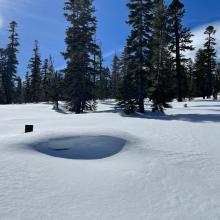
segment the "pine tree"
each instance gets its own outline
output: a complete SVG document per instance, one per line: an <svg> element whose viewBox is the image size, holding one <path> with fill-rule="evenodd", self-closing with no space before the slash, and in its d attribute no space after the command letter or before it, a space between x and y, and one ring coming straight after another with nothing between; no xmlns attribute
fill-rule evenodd
<svg viewBox="0 0 220 220"><path fill-rule="evenodd" d="M98 98L98 94L99 90L97 82L99 81L100 77L103 67L103 56L101 46L101 44L99 44L95 41L97 40L95 38L93 44L92 49L93 47L92 55L93 59L92 60L92 70L91 75L92 73L93 92L92 92L94 97L97 99Z"/></svg>
<svg viewBox="0 0 220 220"><path fill-rule="evenodd" d="M98 81L97 82L97 98L101 100L105 100L106 99L111 98L111 86L110 88L111 83L111 79L110 72L109 68L105 67L103 67L101 73L100 72L100 77Z"/></svg>
<svg viewBox="0 0 220 220"><path fill-rule="evenodd" d="M214 36L216 32L215 28L212 26L208 26L205 31L204 34L207 35L206 41L204 45L204 52L206 57L206 61L205 63L207 67L206 70L206 75L207 83L206 92L207 98L210 98L213 92L213 75L215 71L216 67L216 49L215 51L216 40L214 37Z"/></svg>
<svg viewBox="0 0 220 220"><path fill-rule="evenodd" d="M23 94L22 79L19 77L17 77L16 82L15 93L14 102L18 104L22 104L24 101Z"/></svg>
<svg viewBox="0 0 220 220"><path fill-rule="evenodd" d="M29 72L27 72L25 77L24 86L23 84L24 90L24 102L26 103L30 103L31 101L31 79L29 75Z"/></svg>
<svg viewBox="0 0 220 220"><path fill-rule="evenodd" d="M10 34L9 38L9 42L6 49L6 55L7 57L5 71L3 75L3 81L5 92L6 98L6 102L7 104L11 104L13 102L14 94L14 86L15 80L17 76L17 70L18 62L17 55L19 43L18 40L18 35L16 31L17 25L18 24L14 21L12 21L9 26L9 28L8 30Z"/></svg>
<svg viewBox="0 0 220 220"><path fill-rule="evenodd" d="M137 103L138 107L138 111L144 113L144 100L146 96L147 78L148 69L149 65L149 44L151 37L152 15L153 4L151 0L131 0L127 5L130 11L128 24L130 25L131 29L131 33L127 41L127 46L126 46L130 65L128 66L129 70L126 74L133 74L127 77L134 80L133 87L136 91L133 98Z"/></svg>
<svg viewBox="0 0 220 220"><path fill-rule="evenodd" d="M5 49L1 48L0 49L0 104L5 104L6 102L6 97L4 85L4 78L2 78L6 75L4 75L6 71L6 62L7 60L6 53Z"/></svg>
<svg viewBox="0 0 220 220"><path fill-rule="evenodd" d="M152 18L152 14L153 4L151 0L131 0L127 5L130 11L128 23L131 28L131 32L128 38L124 53L124 57L122 62L123 76L123 81L120 87L119 104L124 109L126 113L131 113L137 110L140 112L144 113L144 99L146 98L147 84L147 76L149 73L149 45L151 37Z"/></svg>
<svg viewBox="0 0 220 220"><path fill-rule="evenodd" d="M41 83L42 95L41 97L42 101L47 102L49 101L48 88L48 59L45 59L43 63L41 74Z"/></svg>
<svg viewBox="0 0 220 220"><path fill-rule="evenodd" d="M214 93L213 91L214 100L217 100L218 99L218 95L220 91L220 63L217 63L216 70L216 72L214 76L214 87L213 85Z"/></svg>
<svg viewBox="0 0 220 220"><path fill-rule="evenodd" d="M185 89L183 91L183 97L186 98L186 96L189 100L193 100L192 99L194 95L194 89L195 91L194 84L194 64L192 60L193 59L189 59L185 62L184 67L184 74L185 72L184 76L186 77L183 78L185 83L183 83Z"/></svg>
<svg viewBox="0 0 220 220"><path fill-rule="evenodd" d="M93 68L93 74L92 72L94 87L94 91L93 93L97 100L98 99L104 99L104 94L102 94L104 91L103 82L104 80L103 75L104 77L103 72L104 69L103 64L103 55L101 47L101 45L97 45L97 47L94 43L94 51L93 55L94 59L92 64Z"/></svg>
<svg viewBox="0 0 220 220"><path fill-rule="evenodd" d="M205 66L206 61L206 57L205 53L203 49L199 49L196 54L195 58L194 71L194 76L195 94L193 94L197 97L203 97L204 100L206 96L206 64Z"/></svg>
<svg viewBox="0 0 220 220"><path fill-rule="evenodd" d="M54 63L51 56L50 55L49 59L45 59L44 62L42 69L42 89L43 93L42 91L42 101L46 101L47 102L52 101L50 95L50 90L52 86L52 77L54 76L55 72Z"/></svg>
<svg viewBox="0 0 220 220"><path fill-rule="evenodd" d="M120 72L120 60L117 54L118 53L115 53L112 64L111 84L112 88L112 98L118 98L119 92L119 88L121 79Z"/></svg>
<svg viewBox="0 0 220 220"><path fill-rule="evenodd" d="M40 88L41 84L41 58L39 52L39 50L38 41L35 41L35 45L33 51L33 57L30 59L28 68L29 68L31 75L30 74L31 82L31 102L38 103L40 100L41 92Z"/></svg>
<svg viewBox="0 0 220 220"><path fill-rule="evenodd" d="M54 102L54 106L55 110L58 110L59 108L59 102L62 96L63 86L63 78L61 73L57 71L54 71L52 75L51 76L50 80L51 80L50 88L48 92L49 92L50 99Z"/></svg>
<svg viewBox="0 0 220 220"><path fill-rule="evenodd" d="M66 52L62 54L67 62L66 74L65 75L66 80L67 96L67 100L71 106L71 110L76 113L81 113L85 110L94 110L94 92L93 71L94 40L96 31L96 19L94 15L95 10L93 4L93 0L70 0L65 3L64 11L65 9L65 16L67 20L70 24L66 32L66 37L65 41L67 46Z"/></svg>
<svg viewBox="0 0 220 220"><path fill-rule="evenodd" d="M168 9L169 16L170 34L172 40L171 43L170 47L171 51L175 54L175 68L177 79L177 93L178 101L182 102L183 100L183 89L184 91L183 84L184 78L181 65L183 65L182 63L185 59L183 53L187 51L188 50L192 51L194 49L192 45L191 46L192 41L191 39L193 35L191 33L189 28L183 27L183 19L185 15L185 13L184 4L179 0L173 0Z"/></svg>
<svg viewBox="0 0 220 220"><path fill-rule="evenodd" d="M118 105L123 109L126 114L130 114L135 112L137 109L137 103L136 98L135 100L137 90L136 85L136 81L134 75L132 71L133 67L132 66L133 64L131 60L132 60L129 53L128 55L128 51L126 47L125 47L123 52L122 55L121 62L120 75L122 76L122 80L119 86L119 92L118 101Z"/></svg>
<svg viewBox="0 0 220 220"><path fill-rule="evenodd" d="M150 77L151 81L149 89L150 98L153 102L153 111L159 111L164 112L164 107L168 107L167 102L171 101L174 96L173 91L173 83L172 78L173 80L172 58L169 49L170 38L169 37L167 18L167 10L163 0L155 0L155 7L153 27L153 32L151 46L151 73Z"/></svg>

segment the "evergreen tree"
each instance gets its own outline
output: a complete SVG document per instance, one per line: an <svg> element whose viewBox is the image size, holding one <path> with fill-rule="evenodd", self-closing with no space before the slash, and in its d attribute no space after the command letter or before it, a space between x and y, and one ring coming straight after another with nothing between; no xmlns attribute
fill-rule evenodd
<svg viewBox="0 0 220 220"><path fill-rule="evenodd" d="M97 82L99 81L103 67L103 56L101 46L101 44L98 45L95 39L93 43L93 47L92 56L93 56L92 63L92 82L94 86L93 87L93 92L92 92L94 97L98 98L98 94L99 90Z"/></svg>
<svg viewBox="0 0 220 220"><path fill-rule="evenodd" d="M216 67L216 49L215 51L216 40L214 37L214 36L216 32L215 28L212 26L208 26L205 31L204 34L207 35L206 41L204 45L204 51L206 59L205 66L206 64L206 77L207 81L206 92L207 98L210 98L213 93L213 74L215 73Z"/></svg>
<svg viewBox="0 0 220 220"><path fill-rule="evenodd" d="M0 49L0 104L5 104L6 102L6 97L4 85L4 78L2 78L6 75L4 75L6 71L6 62L7 60L6 53L5 49L1 48Z"/></svg>
<svg viewBox="0 0 220 220"><path fill-rule="evenodd" d="M146 96L147 68L149 65L149 44L151 37L152 15L153 4L151 0L131 0L127 5L130 11L128 24L131 26L131 33L127 41L127 51L129 55L130 61L132 64L128 67L133 68L128 71L134 75L136 93L133 99L136 99L138 106L138 111L144 113L144 100Z"/></svg>
<svg viewBox="0 0 220 220"><path fill-rule="evenodd" d="M25 77L25 81L23 86L24 88L24 102L26 103L30 103L31 101L31 79L29 75L29 72L27 72Z"/></svg>
<svg viewBox="0 0 220 220"><path fill-rule="evenodd" d="M169 49L170 38L169 37L167 18L167 10L163 0L155 0L155 7L153 27L153 32L151 46L151 73L150 77L151 81L149 90L150 98L153 102L153 111L159 111L163 112L164 107L168 107L167 102L171 101L174 96L173 91L173 79L172 58Z"/></svg>
<svg viewBox="0 0 220 220"><path fill-rule="evenodd" d="M130 56L126 47L125 46L123 53L122 52L121 64L120 73L121 71L122 80L119 86L119 88L118 105L124 109L124 112L127 114L134 113L137 109L137 103L136 98L135 100L137 90L136 87L136 81L134 75L132 71L133 67L132 66L133 64L131 60Z"/></svg>
<svg viewBox="0 0 220 220"><path fill-rule="evenodd" d="M46 101L47 102L49 101L48 88L48 59L45 59L43 63L41 74L41 83L42 95L41 97L42 101Z"/></svg>
<svg viewBox="0 0 220 220"><path fill-rule="evenodd" d="M65 73L67 91L66 92L67 100L71 106L71 110L77 113L81 113L85 110L94 110L95 105L94 104L94 92L93 71L94 39L96 31L96 19L94 15L95 10L93 4L93 0L70 0L65 3L64 11L65 9L65 16L67 20L70 24L66 32L66 37L65 41L67 46L66 52L62 54L67 62L66 75Z"/></svg>
<svg viewBox="0 0 220 220"><path fill-rule="evenodd" d="M111 80L112 92L112 98L118 98L119 92L119 87L121 78L120 75L120 60L116 52L113 59L112 68Z"/></svg>
<svg viewBox="0 0 220 220"><path fill-rule="evenodd" d="M194 79L195 91L194 95L197 97L203 97L204 100L206 96L206 64L205 66L206 61L206 57L205 53L203 49L199 49L196 54L195 58L194 71Z"/></svg>
<svg viewBox="0 0 220 220"><path fill-rule="evenodd" d="M106 99L111 98L111 86L110 88L111 83L111 79L110 72L109 68L104 68L106 67L102 68L102 71L101 71L99 80L97 82L97 98L101 100L102 100Z"/></svg>
<svg viewBox="0 0 220 220"><path fill-rule="evenodd" d="M23 92L22 81L20 77L17 77L16 82L15 93L14 102L18 104L22 104L24 101L23 96Z"/></svg>
<svg viewBox="0 0 220 220"><path fill-rule="evenodd" d="M185 89L183 91L183 97L185 98L187 97L190 101L193 98L194 94L194 89L195 91L194 84L194 72L193 70L194 64L192 60L193 59L189 59L185 62L184 67L184 74L185 72L184 76L185 76L183 79L185 83L183 83Z"/></svg>
<svg viewBox="0 0 220 220"><path fill-rule="evenodd" d="M220 63L217 63L216 72L214 76L214 87L213 85L214 89L213 87L214 93L213 91L214 100L217 100L218 98L218 94L220 91Z"/></svg>
<svg viewBox="0 0 220 220"><path fill-rule="evenodd" d="M175 68L177 79L177 93L178 101L182 102L183 100L183 94L184 90L183 85L184 78L182 70L184 69L180 66L184 65L182 63L185 59L183 53L187 51L188 50L192 51L194 49L192 45L191 46L192 41L191 39L192 35L189 28L183 27L183 18L185 14L184 4L179 0L172 0L172 2L169 6L168 11L169 15L169 19L171 42L170 47L171 51L175 54Z"/></svg>
<svg viewBox="0 0 220 220"><path fill-rule="evenodd" d="M63 86L63 78L61 73L57 71L54 71L50 78L51 82L49 91L50 99L54 102L54 106L55 110L58 110L59 108L59 102L62 96Z"/></svg>
<svg viewBox="0 0 220 220"><path fill-rule="evenodd" d="M97 45L97 48L94 44L94 52L93 57L94 55L93 66L93 75L94 91L93 93L97 100L98 99L104 99L102 94L104 87L103 83L104 81L103 68L104 70L103 63L103 56L102 52L101 45Z"/></svg>
<svg viewBox="0 0 220 220"><path fill-rule="evenodd" d="M51 56L50 55L49 59L45 59L42 69L42 89L43 93L42 97L42 101L46 101L47 102L52 101L50 95L50 90L52 86L52 78L55 74L55 70L53 61Z"/></svg>
<svg viewBox="0 0 220 220"><path fill-rule="evenodd" d="M9 42L6 49L6 55L7 59L6 62L5 71L3 74L3 83L5 91L6 98L6 102L7 104L11 104L13 102L14 94L14 86L15 80L17 76L17 68L18 62L17 55L19 43L18 40L18 35L16 31L17 25L18 24L14 21L12 21L9 26L9 28L8 30L10 34L9 38Z"/></svg>
<svg viewBox="0 0 220 220"><path fill-rule="evenodd" d="M41 58L39 52L39 50L38 41L35 41L35 45L33 51L33 57L30 59L28 68L29 68L31 75L30 74L31 82L31 87L30 85L31 91L31 102L37 103L40 101L41 93Z"/></svg>

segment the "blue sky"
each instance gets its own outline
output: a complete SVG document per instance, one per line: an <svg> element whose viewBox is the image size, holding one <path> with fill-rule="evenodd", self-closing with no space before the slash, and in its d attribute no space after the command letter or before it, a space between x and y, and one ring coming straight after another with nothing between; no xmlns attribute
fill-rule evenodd
<svg viewBox="0 0 220 220"><path fill-rule="evenodd" d="M16 20L18 23L18 30L20 38L19 69L19 74L24 76L28 62L28 61L32 54L34 39L39 41L42 58L45 58L52 54L56 67L60 68L64 66L65 62L59 52L66 50L64 42L66 25L65 19L63 15L63 10L64 0L10 0L0 0L0 46L4 47L7 42L8 35L7 30L8 23L12 20ZM119 51L123 48L127 36L129 32L129 28L126 23L128 12L126 6L127 0L95 0L95 4L97 11L96 13L98 21L97 39L101 41L106 64L109 65L115 50ZM219 13L220 4L220 0L183 0L187 11L184 23L191 28L195 35L194 40L194 44L197 48L201 46L203 42L203 32L205 27L210 24L215 25L216 29L220 31L220 11ZM216 38L220 41L220 34L217 30ZM189 53L188 55L193 57L194 53Z"/></svg>

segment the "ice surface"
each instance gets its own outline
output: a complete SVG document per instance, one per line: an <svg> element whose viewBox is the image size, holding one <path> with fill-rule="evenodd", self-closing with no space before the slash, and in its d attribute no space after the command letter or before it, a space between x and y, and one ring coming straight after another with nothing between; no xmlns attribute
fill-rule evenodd
<svg viewBox="0 0 220 220"><path fill-rule="evenodd" d="M40 152L51 156L69 159L100 159L112 156L120 152L123 148L126 143L126 141L120 138L113 137L109 136L93 136L85 136L66 137L62 137L41 142L37 143L32 143L33 148Z"/></svg>

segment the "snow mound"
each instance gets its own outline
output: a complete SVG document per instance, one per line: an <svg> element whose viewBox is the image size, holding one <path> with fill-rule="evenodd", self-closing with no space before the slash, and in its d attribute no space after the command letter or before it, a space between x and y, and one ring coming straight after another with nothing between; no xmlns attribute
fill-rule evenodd
<svg viewBox="0 0 220 220"><path fill-rule="evenodd" d="M82 135L84 136L63 137L54 139L50 139L46 141L38 142L37 144L33 144L32 147L39 152L50 156L68 159L87 160L92 160L106 158L114 155L120 152L126 144L126 140L116 137L99 135L101 136L92 136Z"/></svg>

